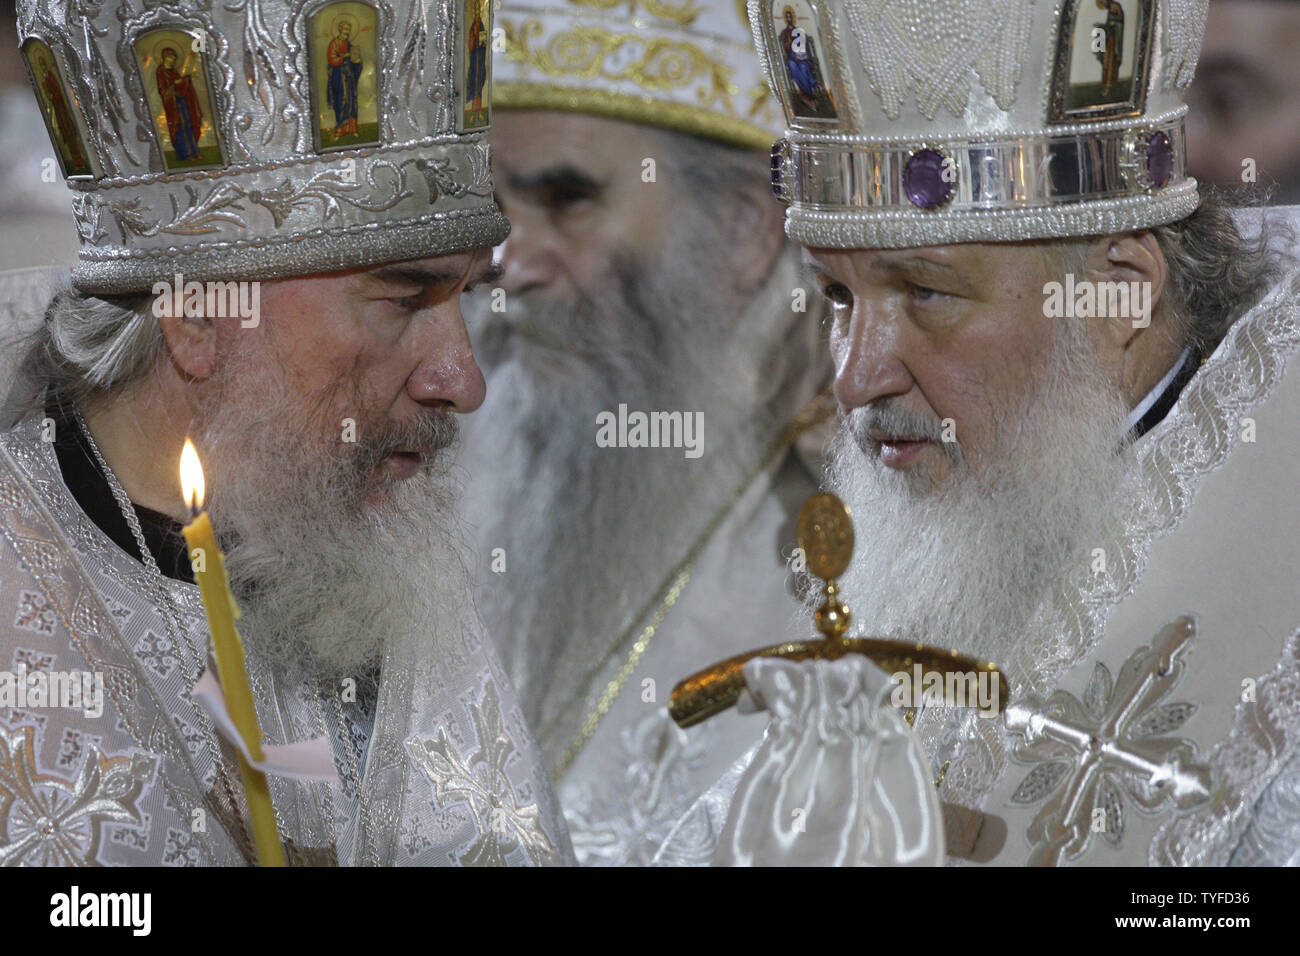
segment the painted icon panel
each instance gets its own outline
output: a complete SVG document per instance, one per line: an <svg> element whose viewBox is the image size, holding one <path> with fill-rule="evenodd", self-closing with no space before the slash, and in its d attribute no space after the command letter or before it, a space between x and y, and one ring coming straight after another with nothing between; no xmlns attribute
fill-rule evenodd
<svg viewBox="0 0 1300 956"><path fill-rule="evenodd" d="M1051 121L1062 122L1138 114L1144 106L1154 6L1150 0L1073 0L1063 12L1053 77Z"/></svg>
<svg viewBox="0 0 1300 956"><path fill-rule="evenodd" d="M803 121L818 125L837 124L839 117L831 72L828 68L824 39L816 9L809 0L769 0L767 28L771 32L774 61L771 65L776 78L788 121L794 126Z"/></svg>
<svg viewBox="0 0 1300 956"><path fill-rule="evenodd" d="M379 76L377 55L379 25L377 8L355 0L344 0L321 7L309 18L309 32L316 126L315 133L317 151L327 151L379 144Z"/></svg>
<svg viewBox="0 0 1300 956"><path fill-rule="evenodd" d="M42 40L32 37L23 44L22 51L35 87L38 100L52 144L58 157L65 177L94 176L82 132L77 105L63 78L59 65L49 46Z"/></svg>
<svg viewBox="0 0 1300 956"><path fill-rule="evenodd" d="M458 36L458 64L459 130L464 131L487 128L491 120L491 65L492 19L491 0L459 0L461 6Z"/></svg>
<svg viewBox="0 0 1300 956"><path fill-rule="evenodd" d="M165 166L169 170L204 169L223 165L223 155L218 137L202 40L186 31L169 27L146 32L136 39L134 46Z"/></svg>

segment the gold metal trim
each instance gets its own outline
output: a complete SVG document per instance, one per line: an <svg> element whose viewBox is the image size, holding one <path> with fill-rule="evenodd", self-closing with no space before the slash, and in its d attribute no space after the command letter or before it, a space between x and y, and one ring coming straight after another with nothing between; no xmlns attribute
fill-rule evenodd
<svg viewBox="0 0 1300 956"><path fill-rule="evenodd" d="M835 579L850 567L854 542L851 510L837 496L822 491L808 498L798 517L798 544L807 556L809 572L823 580L823 602L813 615L814 626L823 636L822 640L790 641L743 653L717 663L682 680L673 689L669 705L670 716L682 728L693 726L735 705L746 686L742 668L756 657L777 657L794 661L839 659L850 653L864 654L889 674L906 673L919 665L925 672L960 675L986 671L999 679L1000 701L1010 700L1010 684L995 664L919 643L885 639L845 637L852 614L839 598ZM905 718L910 726L915 722L915 708L910 708ZM944 680L945 701L959 706L962 702L948 699Z"/></svg>
<svg viewBox="0 0 1300 956"><path fill-rule="evenodd" d="M1009 700L1010 687L997 665L922 644L893 640L862 638L828 638L788 642L744 653L722 661L679 682L672 692L669 705L670 715L679 726L690 727L733 706L746 686L743 675L743 666L755 657L776 657L796 661L813 659L834 660L851 653L864 654L888 673L910 672L918 662L925 671L964 673L985 671L999 677L1001 701Z"/></svg>

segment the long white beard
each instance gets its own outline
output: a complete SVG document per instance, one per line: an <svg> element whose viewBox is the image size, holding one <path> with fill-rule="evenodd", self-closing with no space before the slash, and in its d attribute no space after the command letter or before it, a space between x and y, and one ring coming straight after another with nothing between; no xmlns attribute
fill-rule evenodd
<svg viewBox="0 0 1300 956"><path fill-rule="evenodd" d="M795 283L793 258L780 269L783 280L742 307L719 299L717 278L694 243L673 243L668 261L622 267L618 291L599 302L564 303L526 292L512 297L507 314L495 316L479 308L474 324L488 379L488 399L467 424L463 460L468 473L466 523L475 527L482 568L491 568L493 549L504 549L505 573L491 574L478 603L529 719L545 748L551 720L585 684L665 577L757 460L774 426L764 407L792 373L786 368L761 367L756 344L737 345L741 335L776 349L782 340L770 328L779 321L792 322L788 289ZM682 449L601 449L595 442L597 413L616 410L620 402L635 410L703 411L705 443L701 459L685 459ZM708 238L711 228L701 224L682 231ZM536 337L555 344L556 350L536 344Z"/></svg>
<svg viewBox="0 0 1300 956"><path fill-rule="evenodd" d="M448 473L448 449L456 438L456 421L443 412L431 413L409 428L359 424L356 444L342 444L339 423L323 419L335 405L328 396L295 396L270 362L258 364L256 389L236 385L249 371L238 361L228 371L214 412L203 422L198 438L212 493L207 505L226 552L231 583L243 613L239 630L253 651L274 665L316 675L371 681L384 646L393 641L431 641L459 632L457 617L466 611L468 584L452 513L454 496ZM378 461L396 447L436 449L424 471L412 478L384 485L374 477ZM383 497L366 501L379 489Z"/></svg>
<svg viewBox="0 0 1300 956"><path fill-rule="evenodd" d="M1117 450L1128 409L1116 388L1106 382L1082 327L1063 326L1047 369L1020 407L1005 409L999 419L1003 443L977 469L959 447L947 449L955 469L936 489L925 475L908 476L882 466L877 455L867 453L872 415L892 416L896 409L859 408L844 419L832 445L827 484L854 510L856 557L840 585L858 633L916 640L1002 663L1009 663L1033 615L1073 571L1086 566L1091 548L1100 545L1118 510L1130 454ZM906 415L903 431L938 435L939 422L914 422Z"/></svg>

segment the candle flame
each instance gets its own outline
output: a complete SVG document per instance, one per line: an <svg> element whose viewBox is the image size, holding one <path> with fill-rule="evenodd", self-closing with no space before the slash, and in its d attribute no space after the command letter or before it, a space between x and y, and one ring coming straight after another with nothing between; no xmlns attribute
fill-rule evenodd
<svg viewBox="0 0 1300 956"><path fill-rule="evenodd" d="M202 467L195 448L191 440L187 436L180 459L180 474L183 498L193 513L197 514L203 507L205 491L205 482Z"/></svg>

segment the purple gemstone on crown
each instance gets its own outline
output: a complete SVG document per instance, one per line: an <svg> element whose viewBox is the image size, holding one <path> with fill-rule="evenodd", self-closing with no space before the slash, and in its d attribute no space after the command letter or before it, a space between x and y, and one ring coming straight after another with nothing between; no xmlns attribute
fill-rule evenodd
<svg viewBox="0 0 1300 956"><path fill-rule="evenodd" d="M783 183L784 150L786 145L785 140L779 140L771 147L770 158L770 174L771 188L778 199L784 198Z"/></svg>
<svg viewBox="0 0 1300 956"><path fill-rule="evenodd" d="M1163 188L1169 181L1172 175L1174 161L1172 144L1167 134L1162 131L1157 131L1149 137L1146 148L1146 162L1148 175L1154 188Z"/></svg>
<svg viewBox="0 0 1300 956"><path fill-rule="evenodd" d="M944 165L947 158L937 150L925 148L916 151L907 160L903 173L903 186L910 201L920 208L933 209L943 204L950 196L953 190L953 183L944 177Z"/></svg>

